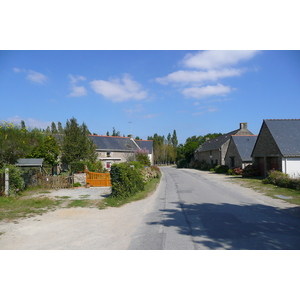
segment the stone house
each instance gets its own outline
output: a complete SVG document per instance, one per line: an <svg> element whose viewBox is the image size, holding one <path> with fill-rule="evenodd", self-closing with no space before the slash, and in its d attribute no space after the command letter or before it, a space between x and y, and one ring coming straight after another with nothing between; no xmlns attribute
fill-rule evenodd
<svg viewBox="0 0 300 300"><path fill-rule="evenodd" d="M257 136L253 135L248 136L234 135L232 135L230 140L227 151L225 157L225 165L226 165L230 168L236 168L240 167L240 168L244 169L247 165L252 164L252 159L251 155L253 150L253 148L257 139Z"/></svg>
<svg viewBox="0 0 300 300"><path fill-rule="evenodd" d="M253 164L257 165L261 172L262 176L266 177L269 171L274 169L290 175L292 178L300 177L300 119L269 119L263 121L257 140L253 149L252 156Z"/></svg>
<svg viewBox="0 0 300 300"><path fill-rule="evenodd" d="M234 135L253 135L253 133L248 130L248 123L240 123L240 128L228 133L217 137L212 139L209 139L197 148L194 153L194 161L200 161L204 160L207 163L213 165L225 165L225 156L227 151L231 136Z"/></svg>
<svg viewBox="0 0 300 300"><path fill-rule="evenodd" d="M148 156L152 165L153 163L153 141L147 140L135 140L131 137L102 136L90 135L90 139L95 143L96 147L96 151L98 154L98 160L102 161L104 168L110 170L112 163L118 163L125 162L132 156L136 150L141 149L146 149L148 152Z"/></svg>

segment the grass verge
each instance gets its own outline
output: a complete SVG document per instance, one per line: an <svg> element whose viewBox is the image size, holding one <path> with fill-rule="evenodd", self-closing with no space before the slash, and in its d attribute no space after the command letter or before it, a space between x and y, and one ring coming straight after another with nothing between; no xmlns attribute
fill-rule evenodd
<svg viewBox="0 0 300 300"><path fill-rule="evenodd" d="M109 197L104 200L99 206L99 209L103 209L106 207L119 207L127 203L144 199L152 194L156 189L160 181L160 178L155 178L146 184L145 189L144 191L139 192L136 194L127 198L117 198Z"/></svg>
<svg viewBox="0 0 300 300"><path fill-rule="evenodd" d="M278 187L274 185L270 184L263 184L262 182L262 178L242 178L244 177L234 176L236 177L231 177L230 180L234 183L236 183L244 187L250 188L258 192L275 199L280 199L288 202L292 204L300 205L300 191L299 191L292 189ZM279 196L284 196L282 197L277 197Z"/></svg>
<svg viewBox="0 0 300 300"><path fill-rule="evenodd" d="M0 220L10 220L18 218L32 217L33 216L42 214L60 205L61 203L60 201L47 198L39 198L25 199L9 197L0 197Z"/></svg>

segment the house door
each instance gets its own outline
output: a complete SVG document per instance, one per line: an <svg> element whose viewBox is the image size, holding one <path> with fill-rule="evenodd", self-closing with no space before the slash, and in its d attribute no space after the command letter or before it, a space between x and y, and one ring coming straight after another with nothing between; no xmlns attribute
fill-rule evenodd
<svg viewBox="0 0 300 300"><path fill-rule="evenodd" d="M279 166L278 157L269 157L268 156L267 161L268 170L279 170Z"/></svg>
<svg viewBox="0 0 300 300"><path fill-rule="evenodd" d="M265 172L264 169L265 171L264 166L264 158L260 157L259 159L258 157L258 167L260 171L261 175L262 176L266 175L263 173Z"/></svg>

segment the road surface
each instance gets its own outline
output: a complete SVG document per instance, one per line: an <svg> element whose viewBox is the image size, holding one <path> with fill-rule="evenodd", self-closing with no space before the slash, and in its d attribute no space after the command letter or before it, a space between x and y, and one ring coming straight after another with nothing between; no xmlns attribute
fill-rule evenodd
<svg viewBox="0 0 300 300"><path fill-rule="evenodd" d="M160 185L155 193L146 199L130 203L118 208L109 208L102 210L95 208L61 208L43 215L8 223L0 222L0 249L9 249L84 250L123 250L127 249L138 250L197 250L220 249L300 249L300 218L295 213L295 206L279 199L274 199L261 195L254 191L229 182L227 176L187 169L178 169L170 167L161 167L163 175Z"/></svg>
<svg viewBox="0 0 300 300"><path fill-rule="evenodd" d="M153 211L145 216L143 222L134 234L129 249L164 249L168 250L175 249L189 250L220 249L300 249L300 219L293 215L295 206L281 200L273 199L259 194L253 191L228 182L226 176L187 169L166 168L161 168L164 174Z"/></svg>

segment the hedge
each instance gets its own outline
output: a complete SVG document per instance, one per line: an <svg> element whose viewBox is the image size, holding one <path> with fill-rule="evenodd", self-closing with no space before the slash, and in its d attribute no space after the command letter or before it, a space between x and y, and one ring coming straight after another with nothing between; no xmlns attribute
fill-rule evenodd
<svg viewBox="0 0 300 300"><path fill-rule="evenodd" d="M145 183L143 180L140 169L135 167L135 166L128 163L121 163L119 164L113 164L111 167L110 176L111 174L112 190L111 197L121 198L125 198L135 194L140 191L143 191L145 187Z"/></svg>
<svg viewBox="0 0 300 300"><path fill-rule="evenodd" d="M272 184L280 187L293 189L298 190L300 190L300 179L290 178L288 174L283 173L279 171L278 171L273 170L268 173L268 177L262 180L264 181L261 181L265 184Z"/></svg>

